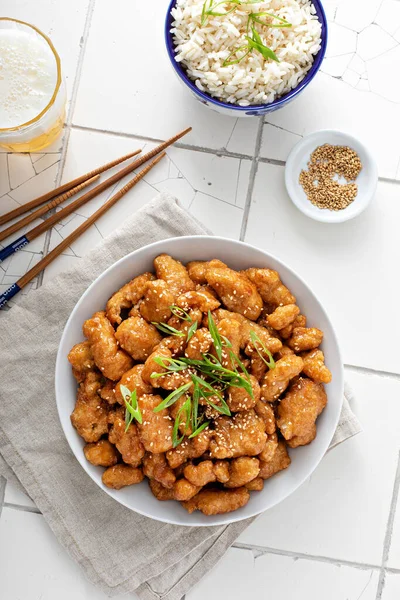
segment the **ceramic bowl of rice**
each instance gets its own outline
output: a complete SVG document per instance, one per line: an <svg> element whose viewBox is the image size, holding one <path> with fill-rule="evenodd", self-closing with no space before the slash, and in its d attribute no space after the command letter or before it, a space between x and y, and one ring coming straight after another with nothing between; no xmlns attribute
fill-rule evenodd
<svg viewBox="0 0 400 600"><path fill-rule="evenodd" d="M266 0L261 2L240 0L222 2L218 0L172 0L168 8L165 26L166 46L171 63L178 77L200 102L221 113L233 116L257 116L279 109L300 94L316 75L324 58L327 41L327 24L325 14L320 0Z"/></svg>

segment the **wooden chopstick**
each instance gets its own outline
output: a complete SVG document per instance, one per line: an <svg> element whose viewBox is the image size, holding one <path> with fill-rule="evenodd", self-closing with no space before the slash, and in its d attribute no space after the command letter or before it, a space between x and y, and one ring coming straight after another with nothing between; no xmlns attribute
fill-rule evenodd
<svg viewBox="0 0 400 600"><path fill-rule="evenodd" d="M0 250L0 263L13 254L24 247L55 224L73 212L82 205L96 196L150 159L151 159L183 136L192 129L188 128L170 138L156 147L103 182L80 197L58 212L54 214L24 235L19 237L7 246Z"/></svg>
<svg viewBox="0 0 400 600"><path fill-rule="evenodd" d="M24 213L71 189L77 186L88 179L103 172L140 153L140 149L125 155L91 171L69 182L64 184L53 190L5 214L0 217L0 226Z"/></svg>
<svg viewBox="0 0 400 600"><path fill-rule="evenodd" d="M85 181L61 195L53 199L49 202L7 228L0 232L0 242L38 218L47 212L51 210L66 200L78 193L83 189L96 181L100 178L100 174L98 174L93 177Z"/></svg>
<svg viewBox="0 0 400 600"><path fill-rule="evenodd" d="M67 248L100 217L106 213L109 209L137 183L165 156L165 152L163 152L153 160L136 175L101 207L96 211L83 223L59 244L36 265L2 294L0 296L0 309L57 257Z"/></svg>

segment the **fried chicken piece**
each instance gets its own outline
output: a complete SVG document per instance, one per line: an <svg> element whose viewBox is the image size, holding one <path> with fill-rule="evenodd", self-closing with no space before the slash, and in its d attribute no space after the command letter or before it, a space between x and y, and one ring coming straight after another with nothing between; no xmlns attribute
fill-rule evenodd
<svg viewBox="0 0 400 600"><path fill-rule="evenodd" d="M160 381L163 377L152 377L152 375L159 375L166 372L167 368L159 364L155 360L155 358L159 358L164 361L165 365L169 365L169 360L172 356L171 350L163 344L158 345L145 362L143 370L141 374L143 381L155 387L160 387Z"/></svg>
<svg viewBox="0 0 400 600"><path fill-rule="evenodd" d="M255 456L261 452L265 444L267 437L265 433L265 426L261 418L253 410L235 413L232 418L223 416L214 421L215 427L213 438L210 443L210 456L217 459L232 458L243 456Z"/></svg>
<svg viewBox="0 0 400 600"><path fill-rule="evenodd" d="M200 490L201 488L194 485L184 478L183 478L176 481L173 487L173 491L174 499L180 501L187 501L194 497Z"/></svg>
<svg viewBox="0 0 400 600"><path fill-rule="evenodd" d="M68 355L68 359L72 366L74 376L79 384L83 381L86 375L86 373L95 369L95 364L89 341L84 341L73 346L71 350Z"/></svg>
<svg viewBox="0 0 400 600"><path fill-rule="evenodd" d="M279 441L272 459L268 462L260 460L260 470L259 477L265 480L271 477L280 471L286 469L290 465L291 461L286 448L285 441Z"/></svg>
<svg viewBox="0 0 400 600"><path fill-rule="evenodd" d="M114 383L114 393L115 401L124 406L125 405L120 387L121 385L127 387L132 392L136 389L137 398L145 394L151 394L153 390L152 386L143 380L142 375L144 368L144 364L137 364L127 371L117 383Z"/></svg>
<svg viewBox="0 0 400 600"><path fill-rule="evenodd" d="M93 317L84 322L83 328L83 332L91 345L92 354L96 365L105 377L114 381L119 380L126 371L131 368L133 362L131 357L125 352L119 349L114 333L114 330L104 311L94 313Z"/></svg>
<svg viewBox="0 0 400 600"><path fill-rule="evenodd" d="M282 393L288 386L291 379L300 374L303 367L303 361L299 356L293 355L288 355L277 361L274 369L270 369L266 374L262 382L261 389L261 399L264 401L273 401L279 398Z"/></svg>
<svg viewBox="0 0 400 600"><path fill-rule="evenodd" d="M279 334L280 334L281 338L286 339L290 338L295 327L306 327L307 321L306 317L304 315L300 314L299 314L291 324L280 330Z"/></svg>
<svg viewBox="0 0 400 600"><path fill-rule="evenodd" d="M316 434L315 422L318 416L321 414L327 403L327 397L323 385L306 378L300 378L296 384L292 385L279 405L277 411L277 424L282 434L286 440L290 441L290 447L296 447L299 445L304 445L312 441Z"/></svg>
<svg viewBox="0 0 400 600"><path fill-rule="evenodd" d="M167 325L172 327L181 332L181 335L172 335L169 337L163 339L162 345L166 345L171 351L174 357L179 357L184 355L187 343L188 332L195 322L201 325L203 314L199 308L195 308L193 309L189 309L188 316L190 320L184 320L174 315L168 320Z"/></svg>
<svg viewBox="0 0 400 600"><path fill-rule="evenodd" d="M132 356L134 360L145 361L160 342L162 337L154 325L151 324L141 317L130 317L122 322L116 330L115 336L121 347Z"/></svg>
<svg viewBox="0 0 400 600"><path fill-rule="evenodd" d="M223 319L232 319L240 323L240 348L245 349L251 357L254 353L254 345L252 341L253 334L256 334L260 339L266 348L273 354L279 351L282 347L282 342L277 337L273 336L269 330L239 314L228 311L221 308L219 308L212 313L214 319L217 324ZM260 349L262 349L260 345L258 345Z"/></svg>
<svg viewBox="0 0 400 600"><path fill-rule="evenodd" d="M199 457L206 453L209 447L212 433L207 427L197 436L191 439L186 438L179 446L168 451L166 455L169 464L171 468L176 469L190 459L194 459Z"/></svg>
<svg viewBox="0 0 400 600"><path fill-rule="evenodd" d="M264 346L268 349L271 354L274 354L282 348L282 344L279 338L271 334L269 330L264 327L259 326L257 323L252 323L247 320L242 323L242 334L241 347L245 349L245 353L251 356L254 352L254 344L252 340L253 332L261 340ZM264 356L263 348L258 344L258 348Z"/></svg>
<svg viewBox="0 0 400 600"><path fill-rule="evenodd" d="M166 488L160 483L154 479L149 479L149 485L151 490L154 496L160 501L174 500L174 493L173 489Z"/></svg>
<svg viewBox="0 0 400 600"><path fill-rule="evenodd" d="M108 440L102 439L97 442L91 443L85 445L83 450L86 458L91 464L98 466L109 467L115 465L118 461L118 453L114 445L111 444Z"/></svg>
<svg viewBox="0 0 400 600"><path fill-rule="evenodd" d="M299 314L300 310L298 306L294 304L290 304L283 306L278 306L272 314L268 315L267 322L269 326L276 330L281 330L293 323L296 318Z"/></svg>
<svg viewBox="0 0 400 600"><path fill-rule="evenodd" d="M126 425L125 422L125 412L123 408L118 408L115 412L110 414L109 421L112 426L109 433L109 441L116 446L121 455L123 462L137 468L141 463L145 453L144 448L140 440L138 429L136 424L133 421L129 426L128 430L125 432Z"/></svg>
<svg viewBox="0 0 400 600"><path fill-rule="evenodd" d="M103 473L102 480L104 485L110 488L118 490L124 487L140 483L144 478L142 470L125 464L117 464L117 465L110 467Z"/></svg>
<svg viewBox="0 0 400 600"><path fill-rule="evenodd" d="M195 261L189 262L186 266L188 272L191 279L197 284L203 284L207 283L206 272L209 267L214 268L227 268L227 265L218 259L214 259L210 261Z"/></svg>
<svg viewBox="0 0 400 600"><path fill-rule="evenodd" d="M180 372L169 374L164 377L160 379L160 386L165 390L172 391L188 383L192 382L190 371L187 369ZM189 388L189 393L191 392L192 388Z"/></svg>
<svg viewBox="0 0 400 600"><path fill-rule="evenodd" d="M224 486L227 488L239 488L245 485L257 477L260 470L258 458L252 458L248 456L243 456L238 458L233 459L230 464L230 477L228 481Z"/></svg>
<svg viewBox="0 0 400 600"><path fill-rule="evenodd" d="M295 354L294 353L294 351L290 348L284 344L280 350L274 355L274 359L277 361L284 357Z"/></svg>
<svg viewBox="0 0 400 600"><path fill-rule="evenodd" d="M184 293L195 289L195 285L183 264L179 261L166 254L162 254L154 259L154 265L158 279L162 279L167 283L168 287L175 297L176 297Z"/></svg>
<svg viewBox="0 0 400 600"><path fill-rule="evenodd" d="M330 383L332 379L332 375L329 369L325 366L324 359L324 355L322 351L318 349L315 349L301 355L304 362L303 373L310 378L317 382L326 383L324 384Z"/></svg>
<svg viewBox="0 0 400 600"><path fill-rule="evenodd" d="M239 412L253 408L260 399L260 387L256 378L252 375L250 375L250 380L253 396L250 395L244 388L240 387L230 386L227 391L227 395L226 402L231 412Z"/></svg>
<svg viewBox="0 0 400 600"><path fill-rule="evenodd" d="M205 409L204 410L205 417L208 421L209 420L213 421L217 419L221 416L220 412L214 408L204 400L200 398L199 403L203 405L204 405ZM220 398L216 395L209 397L209 399L208 400L217 406L220 406Z"/></svg>
<svg viewBox="0 0 400 600"><path fill-rule="evenodd" d="M198 487L202 487L208 484L208 483L215 482L217 478L214 468L214 463L210 460L205 460L196 465L189 463L184 469L184 476L189 482Z"/></svg>
<svg viewBox="0 0 400 600"><path fill-rule="evenodd" d="M230 342L230 349L223 345L222 352L222 358L221 363L225 368L232 369L235 365L234 361L231 357L230 352L232 352L237 356L239 355L240 347L240 336L241 328L240 323L232 319L223 319L217 324L217 329L222 339L225 338ZM211 353L217 357L216 349L212 346Z"/></svg>
<svg viewBox="0 0 400 600"><path fill-rule="evenodd" d="M250 491L262 491L262 490L264 486L264 480L260 477L256 477L256 478L246 484L245 483L245 488Z"/></svg>
<svg viewBox="0 0 400 600"><path fill-rule="evenodd" d="M114 388L115 390L115 382L114 382L110 380L106 380L104 384L99 390L99 394L101 398L111 405L114 405L116 402Z"/></svg>
<svg viewBox="0 0 400 600"><path fill-rule="evenodd" d="M176 476L173 470L169 466L166 460L165 453L155 454L147 453L143 460L143 473L150 479L154 479L160 483L166 488L172 489L176 480Z"/></svg>
<svg viewBox="0 0 400 600"><path fill-rule="evenodd" d="M276 429L275 422L275 418L274 411L272 406L269 402L265 402L261 400L255 404L255 410L257 414L263 421L265 426L265 430L268 435L273 434Z"/></svg>
<svg viewBox="0 0 400 600"><path fill-rule="evenodd" d="M140 313L144 319L150 323L158 322L159 323L164 322L165 324L172 314L170 308L174 303L174 295L168 287L167 283L162 279L158 279L148 283L145 289L144 298L139 307Z"/></svg>
<svg viewBox="0 0 400 600"><path fill-rule="evenodd" d="M296 352L301 352L311 350L317 348L321 343L323 339L323 332L316 328L297 327L293 329L292 335L288 341L288 346Z"/></svg>
<svg viewBox="0 0 400 600"><path fill-rule="evenodd" d="M244 353L251 358L255 355L262 356L268 363L270 359L269 353L264 350L267 349L272 356L281 349L282 345L281 341L276 337L271 335L269 331L265 328L262 328L256 324L258 329L252 328L247 332L246 338L243 334L242 340L245 344Z"/></svg>
<svg viewBox="0 0 400 600"><path fill-rule="evenodd" d="M214 319L217 324L217 326L222 319L232 319L237 321L241 324L240 337L240 349L246 349L250 356L252 356L254 348L251 337L253 333L258 336L269 351L274 354L281 349L282 345L281 341L276 337L272 336L269 330L250 320L237 313L230 312L223 309L218 309L212 313Z"/></svg>
<svg viewBox="0 0 400 600"><path fill-rule="evenodd" d="M147 272L133 279L125 285L119 290L108 300L106 308L107 317L112 324L120 324L122 320L120 314L123 309L128 309L137 304L144 294L147 282L155 279L154 274Z"/></svg>
<svg viewBox="0 0 400 600"><path fill-rule="evenodd" d="M185 351L185 356L193 360L202 360L204 354L208 353L212 345L212 337L208 329L204 327L197 330L187 344Z"/></svg>
<svg viewBox="0 0 400 600"><path fill-rule="evenodd" d="M315 438L317 434L317 429L315 424L310 426L309 430L303 435L295 436L289 440L287 442L288 447L293 448L310 444Z"/></svg>
<svg viewBox="0 0 400 600"><path fill-rule="evenodd" d="M166 373L167 369L155 361L155 358L162 358L167 366L169 364L168 359L172 357L171 350L165 346L162 342L149 357L146 361L143 369L142 376L145 382L149 382L155 389L160 387L166 390L173 390L191 381L190 371L187 369L174 373L162 375L162 373ZM161 375L162 376L152 377L153 374Z"/></svg>
<svg viewBox="0 0 400 600"><path fill-rule="evenodd" d="M217 460L214 464L213 470L215 474L216 478L216 480L222 483L226 483L229 480L230 476L229 464L228 461L222 460Z"/></svg>
<svg viewBox="0 0 400 600"><path fill-rule="evenodd" d="M278 437L276 433L274 433L270 435L269 434L266 444L264 448L257 458L261 461L265 462L270 462L273 458L277 449L278 445Z"/></svg>
<svg viewBox="0 0 400 600"><path fill-rule="evenodd" d="M196 465L189 463L184 469L184 476L189 482L198 487L202 487L206 485L211 482L216 482L216 476L214 472L214 466L212 460L205 460Z"/></svg>
<svg viewBox="0 0 400 600"><path fill-rule="evenodd" d="M198 308L202 312L207 314L208 310L212 311L216 309L220 306L219 300L208 290L206 286L201 286L196 290L187 292L179 296L176 300L175 305L186 311L193 308Z"/></svg>
<svg viewBox="0 0 400 600"><path fill-rule="evenodd" d="M217 268L209 266L206 271L206 278L208 283L217 293L219 297L225 305L231 311L236 312L254 321L259 317L263 306L262 299L255 286L245 275L226 267L222 268Z"/></svg>
<svg viewBox="0 0 400 600"><path fill-rule="evenodd" d="M99 397L98 392L101 386L101 375L96 372L88 372L84 380L78 388L77 399L75 406L70 418L73 425L81 437L88 443L96 442L100 439L102 435L108 432L108 408L106 403Z"/></svg>
<svg viewBox="0 0 400 600"><path fill-rule="evenodd" d="M295 304L296 300L295 296L291 294L287 287L282 284L278 272L270 269L249 268L244 272L248 278L256 287L264 302L270 304L277 306L281 306L291 304Z"/></svg>
<svg viewBox="0 0 400 600"><path fill-rule="evenodd" d="M262 358L257 352L253 352L251 355L249 371L256 379L260 384L268 368L266 364Z"/></svg>
<svg viewBox="0 0 400 600"><path fill-rule="evenodd" d="M146 451L156 454L167 451L172 448L172 439L173 423L168 413L168 409L164 409L158 412L154 412L154 409L162 402L163 398L157 395L144 395L138 398L138 404L142 414L142 424L138 423L139 435L141 441Z"/></svg>
<svg viewBox="0 0 400 600"><path fill-rule="evenodd" d="M246 505L250 498L249 492L245 487L228 490L224 490L208 489L202 490L190 500L182 503L184 507L190 514L196 510L200 511L207 516L222 514L234 511Z"/></svg>

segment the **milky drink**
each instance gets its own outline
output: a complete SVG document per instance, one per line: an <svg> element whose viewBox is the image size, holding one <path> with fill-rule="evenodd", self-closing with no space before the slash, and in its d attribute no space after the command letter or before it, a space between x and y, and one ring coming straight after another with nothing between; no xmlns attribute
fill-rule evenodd
<svg viewBox="0 0 400 600"><path fill-rule="evenodd" d="M37 151L52 143L62 129L65 111L65 89L61 79L59 59L49 42L40 32L28 25L6 19L0 19L0 144L12 151Z"/></svg>

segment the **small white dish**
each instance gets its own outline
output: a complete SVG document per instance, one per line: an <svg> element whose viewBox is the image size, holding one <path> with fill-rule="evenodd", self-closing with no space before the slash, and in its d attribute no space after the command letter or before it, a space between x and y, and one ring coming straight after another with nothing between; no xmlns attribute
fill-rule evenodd
<svg viewBox="0 0 400 600"><path fill-rule="evenodd" d="M359 140L345 133L333 130L320 130L305 137L292 149L286 162L285 175L285 183L289 196L298 209L307 216L318 221L328 223L340 223L351 219L359 215L367 208L375 193L378 180L378 170L374 159L369 151ZM363 168L356 181L358 188L357 198L346 208L338 211L318 208L309 201L299 181L300 171L306 170L312 152L318 147L325 144L347 146L356 151L361 160Z"/></svg>

